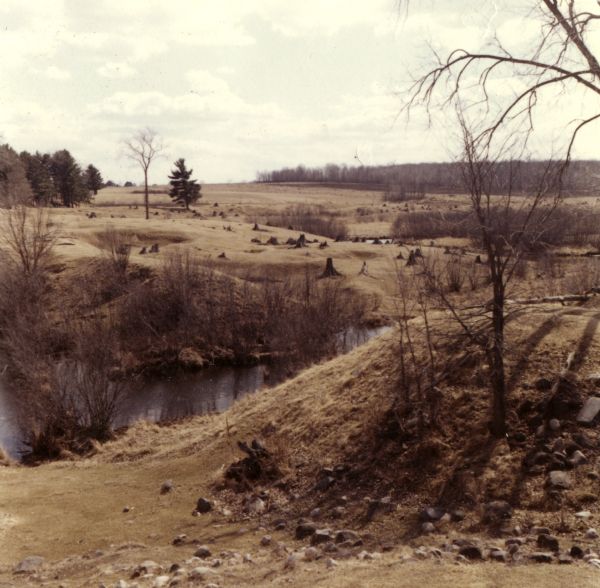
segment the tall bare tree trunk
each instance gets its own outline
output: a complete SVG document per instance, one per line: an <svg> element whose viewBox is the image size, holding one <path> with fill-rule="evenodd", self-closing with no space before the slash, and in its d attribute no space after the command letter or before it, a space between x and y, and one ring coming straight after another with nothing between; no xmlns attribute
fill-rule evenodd
<svg viewBox="0 0 600 588"><path fill-rule="evenodd" d="M148 173L146 168L144 171L144 195L145 215L145 219L148 220L149 218L149 201L148 178Z"/></svg>
<svg viewBox="0 0 600 588"><path fill-rule="evenodd" d="M494 294L492 316L493 339L491 348L488 353L492 392L492 413L491 430L493 435L498 438L504 437L507 431L506 422L506 388L504 358L504 325L505 321L504 310L504 287L500 280L494 283Z"/></svg>

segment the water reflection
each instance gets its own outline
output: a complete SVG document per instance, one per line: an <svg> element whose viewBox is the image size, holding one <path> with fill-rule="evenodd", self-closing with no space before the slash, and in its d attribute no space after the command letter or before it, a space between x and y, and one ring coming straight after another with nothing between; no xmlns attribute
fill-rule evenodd
<svg viewBox="0 0 600 588"><path fill-rule="evenodd" d="M129 425L139 420L156 422L171 421L182 417L213 412L223 412L242 396L259 389L265 384L273 385L284 379L285 375L277 372L277 366L269 366L270 376L266 382L264 365L246 367L215 367L164 379L147 382L132 389L120 400L117 417L114 424L116 428ZM0 444L13 458L18 458L25 448L21 442L13 405L11 405L11 396L6 389L6 383L0 377ZM351 328L338 337L338 353L345 353L387 330L388 326L372 329L363 329Z"/></svg>

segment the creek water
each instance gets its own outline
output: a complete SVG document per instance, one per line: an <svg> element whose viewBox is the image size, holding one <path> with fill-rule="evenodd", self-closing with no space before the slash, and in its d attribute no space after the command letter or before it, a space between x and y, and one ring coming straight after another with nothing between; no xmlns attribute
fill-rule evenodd
<svg viewBox="0 0 600 588"><path fill-rule="evenodd" d="M237 399L262 387L278 383L283 379L276 376L268 378L267 373L277 374L277 366L254 365L246 366L211 367L192 373L185 373L171 377L147 381L124 394L120 401L114 425L120 427L129 425L139 420L158 422L174 420L181 417L212 412L222 412L231 406ZM22 436L17 423L15 405L15 391L11 390L5 378L0 377L0 445L13 459L18 459L26 449L21 440ZM390 327L351 328L338 336L338 349L340 353L345 353L386 331Z"/></svg>

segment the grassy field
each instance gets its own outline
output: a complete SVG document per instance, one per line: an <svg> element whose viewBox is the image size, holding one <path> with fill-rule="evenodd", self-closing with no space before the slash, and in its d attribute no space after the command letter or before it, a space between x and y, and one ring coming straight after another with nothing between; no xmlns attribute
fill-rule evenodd
<svg viewBox="0 0 600 588"><path fill-rule="evenodd" d="M432 586L598 586L600 572L585 563L572 566L509 566L487 563L462 565L405 559L422 540L415 532L416 515L429 497L439 495L460 467L472 473L480 497L520 492L524 508L516 510L514 524L556 526L564 516L575 534L584 532L575 512L584 507L600 517L597 504L579 503L581 496L599 491L596 483L585 477L593 462L578 470L581 487L570 492L565 512L543 509L543 489L537 479L522 480L515 474L520 464L504 442L491 446L485 463L469 461L489 440L486 427L487 393L475 361L465 379L447 387L441 410L446 419L430 440L431 460L418 454L401 461L397 446L381 435L389 407L398 389L397 333L393 330L348 354L309 368L289 382L244 398L225 414L194 417L168 427L141 422L85 459L77 457L33 468L14 465L0 469L0 586L29 585L56 586L113 586L120 577L128 580L135 565L152 558L167 570L175 562L190 570L195 544L173 547L172 538L183 533L199 544L208 544L213 552L233 551L250 554L253 564L226 558L213 577L218 586L413 586L427 583ZM320 235L306 234L307 239L328 240L328 247L293 248L284 244L288 238L297 238L300 231L266 225L262 220L295 204L322 206L347 224L349 238L387 236L394 218L405 206L385 204L380 193L317 186L206 185L195 214L172 209L166 195L152 194L150 220L143 219L142 196L124 188L101 191L93 203L74 210L52 210L52 220L59 229L57 270L76 267L105 254L100 235L108 226L127 234L133 246L132 263L154 267L171 252L183 247L215 260L220 271L243 278L264 273L277 277L310 270L319 273L330 256L349 285L376 298L378 316L390 320L396 311L398 272L408 272L398 254L420 245L426 257L443 259L444 246L469 248L468 242L450 238L386 246L348 240L337 243ZM540 304L522 311L509 325L507 359L513 404L532 395L531 381L555 372L572 349L577 349L577 374L582 380L600 369L600 342L596 302L581 307L563 308ZM289 551L303 547L289 535L295 521L316 506L310 489L321 468L348 462L365 476L339 490L348 493L348 509L342 520L322 522L337 528L359 524L368 498L391 492L399 507L394 513L361 527L368 551L379 551L384 540L397 546L374 561L341 560L335 570L326 569L325 559L299 563L295 570L285 569L288 552L274 547L282 540ZM242 495L216 489L227 466L242 456L235 441L262 437L276 457L295 497L274 491L274 499L290 522L288 531L273 531L271 517L249 517L241 511ZM463 523L427 539L438 544L478 532L476 508ZM465 198L436 196L409 205L414 210L466 208ZM13 565L28 555L43 555L47 562L36 577L13 575ZM216 497L216 509L207 516L190 515L199 496ZM140 255L141 248L158 242L160 253ZM260 547L260 539L267 532L274 537L271 548ZM173 492L160 495L161 483L173 480ZM594 206L594 200L574 199L570 206ZM139 586L153 586L153 579L138 579ZM276 237L281 245L263 245L269 237ZM365 260L369 273L359 274ZM332 507L326 498L319 506Z"/></svg>

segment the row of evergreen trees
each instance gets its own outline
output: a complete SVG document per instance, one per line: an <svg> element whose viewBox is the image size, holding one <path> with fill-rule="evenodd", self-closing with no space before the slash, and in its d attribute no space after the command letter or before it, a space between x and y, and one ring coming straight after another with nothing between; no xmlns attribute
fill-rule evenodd
<svg viewBox="0 0 600 588"><path fill-rule="evenodd" d="M90 164L84 171L68 150L64 149L51 154L36 152L32 154L24 150L19 154L9 145L0 145L0 196L1 204L5 205L17 202L30 203L43 206L60 205L71 207L89 200L103 185L103 179L98 169Z"/></svg>

